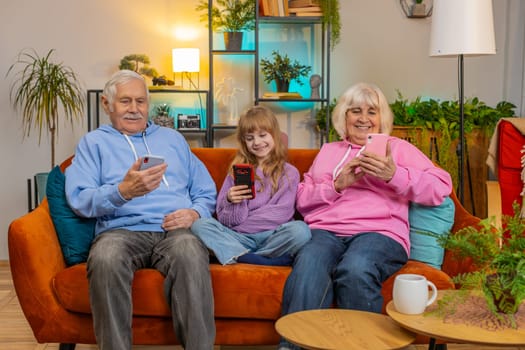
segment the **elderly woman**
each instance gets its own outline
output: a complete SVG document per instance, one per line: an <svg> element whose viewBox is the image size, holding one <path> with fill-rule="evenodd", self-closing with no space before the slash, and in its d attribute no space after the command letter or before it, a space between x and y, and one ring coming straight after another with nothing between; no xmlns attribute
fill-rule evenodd
<svg viewBox="0 0 525 350"><path fill-rule="evenodd" d="M393 115L382 91L374 85L361 83L351 87L340 97L332 116L333 125L343 141L324 144L298 189L296 207L312 230L312 238L298 253L291 273L286 283L283 298L283 314L309 309L327 308L334 304L341 308L361 310L380 313L384 302L381 293L382 283L407 262L410 250L408 212L410 201L425 205L439 205L452 191L451 177L447 172L433 165L432 161L414 146L401 139L389 135L386 148L386 156L367 151L365 146L369 133L390 134L393 127ZM283 340L278 349L291 349L295 347Z"/></svg>

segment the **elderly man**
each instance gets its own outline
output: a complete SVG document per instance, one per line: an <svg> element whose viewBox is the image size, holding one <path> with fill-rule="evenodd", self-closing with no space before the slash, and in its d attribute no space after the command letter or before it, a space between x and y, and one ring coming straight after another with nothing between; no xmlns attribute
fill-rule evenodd
<svg viewBox="0 0 525 350"><path fill-rule="evenodd" d="M149 93L143 77L133 71L123 70L115 73L107 83L102 94L102 104L111 121L111 125L105 125L87 134L80 140L71 166L66 169L66 193L69 204L78 215L97 218L95 237L90 250L87 265L91 305L97 342L101 350L132 349L132 303L131 288L134 272L141 268L155 268L165 276L164 291L172 312L174 331L186 350L213 350L215 330L211 282L207 249L189 229L194 221L201 217L210 217L215 207L216 197L215 185L205 166L191 151L183 136L175 130L158 126L148 121ZM141 161L153 154L164 158L165 162L146 169L141 168Z"/></svg>

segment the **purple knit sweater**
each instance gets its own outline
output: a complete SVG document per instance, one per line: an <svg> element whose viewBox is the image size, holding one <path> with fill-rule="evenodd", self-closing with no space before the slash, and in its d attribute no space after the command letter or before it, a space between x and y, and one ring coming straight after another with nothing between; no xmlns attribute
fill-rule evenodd
<svg viewBox="0 0 525 350"><path fill-rule="evenodd" d="M290 164L286 163L284 168L284 172L279 181L278 191L272 194L272 189L271 180L263 175L260 169L256 169L256 174L261 178L264 183L264 191L261 191L261 183L257 180L255 184L256 194L255 199L247 200L243 200L241 203L235 204L228 202L227 197L228 190L234 185L233 179L231 175L227 176L218 195L216 211L218 220L224 225L240 233L255 233L274 229L278 226L291 220L295 211L295 201L297 189L300 178L298 170Z"/></svg>

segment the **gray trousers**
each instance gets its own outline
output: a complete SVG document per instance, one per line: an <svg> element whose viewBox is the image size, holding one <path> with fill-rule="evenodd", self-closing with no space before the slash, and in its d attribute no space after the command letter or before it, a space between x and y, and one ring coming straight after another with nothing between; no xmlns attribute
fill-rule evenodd
<svg viewBox="0 0 525 350"><path fill-rule="evenodd" d="M214 307L209 264L208 251L201 241L187 229L180 229L168 232L137 232L120 229L104 232L95 238L90 251L87 264L90 298L96 337L100 350L128 350L132 348L132 303L131 288L134 272L141 268L155 268L165 276L164 291L172 313L174 330L183 347L188 350L212 350L215 337Z"/></svg>

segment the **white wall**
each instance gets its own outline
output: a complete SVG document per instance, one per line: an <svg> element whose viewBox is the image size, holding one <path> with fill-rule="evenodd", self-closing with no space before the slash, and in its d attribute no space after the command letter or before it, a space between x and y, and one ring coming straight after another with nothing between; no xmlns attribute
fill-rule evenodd
<svg viewBox="0 0 525 350"><path fill-rule="evenodd" d="M122 57L131 53L145 53L152 59L151 65L161 72L170 72L171 48L189 45L200 48L203 54L207 49L207 31L193 9L198 0L110 0L75 1L61 0L3 0L0 19L0 114L3 126L0 130L0 144L2 151L2 180L0 184L0 260L8 259L7 246L7 231L9 222L27 212L26 179L41 171L48 171L50 167L49 141L45 134L39 147L36 133L23 141L19 115L12 110L9 99L9 87L13 77L4 75L22 48L35 48L41 55L55 47L55 57L71 67L78 73L86 89L101 88L111 73L115 71ZM445 99L457 98L456 60L452 58L432 58L428 56L428 40L431 19L409 19L404 16L397 0L341 0L342 40L333 53L331 95L336 96L357 81L369 81L379 85L390 100L395 100L397 88L409 99L419 95ZM476 96L491 105L505 99L519 106L519 111L523 111L523 61L525 5L518 0L498 0L494 2L497 55L465 59L465 97ZM86 131L85 120L72 129L66 125L61 125L56 157L59 162L73 153L75 144ZM315 136L296 136L297 130L305 128L284 120L282 125L289 133L292 148L313 143ZM186 38L191 38L190 44L177 37L184 28ZM206 55L202 54L202 68L207 69ZM201 74L201 86L207 86L205 74ZM218 146L229 144L220 140Z"/></svg>

